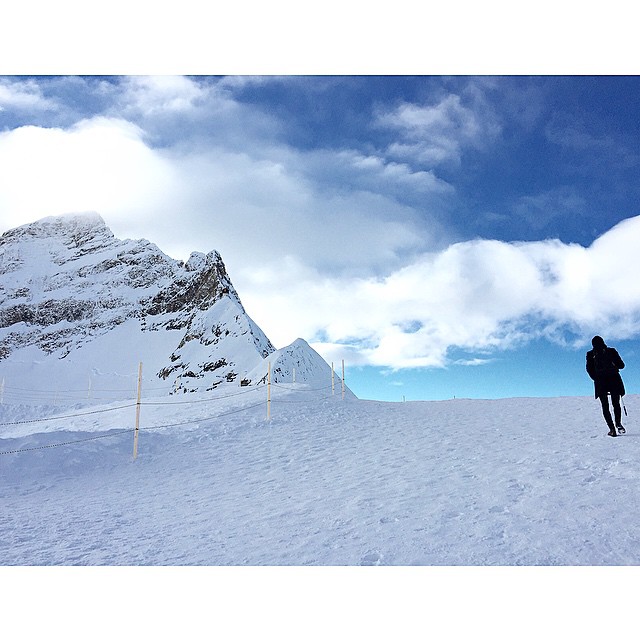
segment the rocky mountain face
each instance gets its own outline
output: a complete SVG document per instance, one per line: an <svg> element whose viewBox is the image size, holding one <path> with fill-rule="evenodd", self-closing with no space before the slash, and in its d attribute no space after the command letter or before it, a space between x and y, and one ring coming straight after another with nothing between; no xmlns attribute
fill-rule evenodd
<svg viewBox="0 0 640 640"><path fill-rule="evenodd" d="M54 216L9 231L0 237L0 373L17 370L24 386L26 379L42 380L63 370L80 380L93 376L117 385L119 377L130 376L139 360L145 362L145 372L171 393L212 389L223 383L254 384L264 377L267 356L279 356L271 342L246 313L218 252L192 254L186 263L166 256L157 246L145 240L121 240L115 237L98 214ZM305 343L296 341L294 350L284 351L283 356L294 351L299 364L298 381L303 381L327 364ZM303 363L314 362L310 370Z"/></svg>

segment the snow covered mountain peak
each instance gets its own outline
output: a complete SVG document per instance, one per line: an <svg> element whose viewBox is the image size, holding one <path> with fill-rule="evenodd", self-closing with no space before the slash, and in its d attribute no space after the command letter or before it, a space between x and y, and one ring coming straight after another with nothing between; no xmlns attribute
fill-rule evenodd
<svg viewBox="0 0 640 640"><path fill-rule="evenodd" d="M10 246L20 241L28 238L32 240L39 239L46 243L52 250L59 245L66 248L73 255L79 256L101 244L111 243L115 240L113 234L99 214L90 212L79 214L70 214L47 217L32 223L26 224L6 232L0 239L0 247Z"/></svg>
<svg viewBox="0 0 640 640"><path fill-rule="evenodd" d="M144 363L146 375L171 393L212 389L224 382L255 383L252 372L266 370L262 360L277 350L246 312L217 251L192 253L186 263L170 258L148 240L121 240L115 237L98 213L86 213L45 218L6 232L0 238L0 369L5 377L20 378L20 386L42 387L54 380L70 385L86 386L88 377L104 386L130 388L139 361Z"/></svg>
<svg viewBox="0 0 640 640"><path fill-rule="evenodd" d="M82 213L72 213L46 217L36 221L22 225L6 232L3 237L12 237L26 234L27 235L51 238L55 236L69 237L74 235L83 236L81 235L91 236L103 234L113 237L112 233L101 216L95 212L86 212Z"/></svg>

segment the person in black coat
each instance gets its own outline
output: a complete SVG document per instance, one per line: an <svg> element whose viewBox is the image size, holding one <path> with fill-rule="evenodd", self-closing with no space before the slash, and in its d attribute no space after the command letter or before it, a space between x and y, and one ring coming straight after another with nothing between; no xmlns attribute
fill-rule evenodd
<svg viewBox="0 0 640 640"><path fill-rule="evenodd" d="M586 371L594 382L595 392L595 397L600 399L604 418L609 428L608 436L617 436L616 427L619 433L626 433L621 421L621 413L620 398L625 395L624 384L619 372L625 365L616 349L607 346L601 336L595 336L592 340L593 349L586 354ZM611 403L614 409L615 425L611 415L609 406L608 395L611 395Z"/></svg>

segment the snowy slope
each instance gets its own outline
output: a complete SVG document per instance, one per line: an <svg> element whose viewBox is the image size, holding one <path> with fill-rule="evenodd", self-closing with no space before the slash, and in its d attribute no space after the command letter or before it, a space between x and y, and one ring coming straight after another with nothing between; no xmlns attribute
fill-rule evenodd
<svg viewBox="0 0 640 640"><path fill-rule="evenodd" d="M625 437L609 438L596 401L591 398L559 398L390 403L363 401L331 393L331 388L313 391L308 384L282 382L272 386L271 421L266 421L266 388L261 386L168 397L143 397L138 459L132 460L134 405L124 402L76 409L71 417L14 424L26 410L32 420L38 417L37 407L0 404L0 565L640 565L640 441L634 423L640 409L640 396L626 397L630 419Z"/></svg>

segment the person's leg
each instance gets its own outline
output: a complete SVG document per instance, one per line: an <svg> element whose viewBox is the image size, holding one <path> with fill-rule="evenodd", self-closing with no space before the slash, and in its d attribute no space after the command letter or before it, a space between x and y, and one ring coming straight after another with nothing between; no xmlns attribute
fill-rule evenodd
<svg viewBox="0 0 640 640"><path fill-rule="evenodd" d="M599 397L602 407L602 412L605 420L610 430L610 434L612 431L615 435L615 429L609 406L608 398L608 394L602 393Z"/></svg>
<svg viewBox="0 0 640 640"><path fill-rule="evenodd" d="M619 433L624 433L626 432L621 422L622 408L621 410L620 400L621 396L617 394L611 394L611 399L614 411L615 425Z"/></svg>

